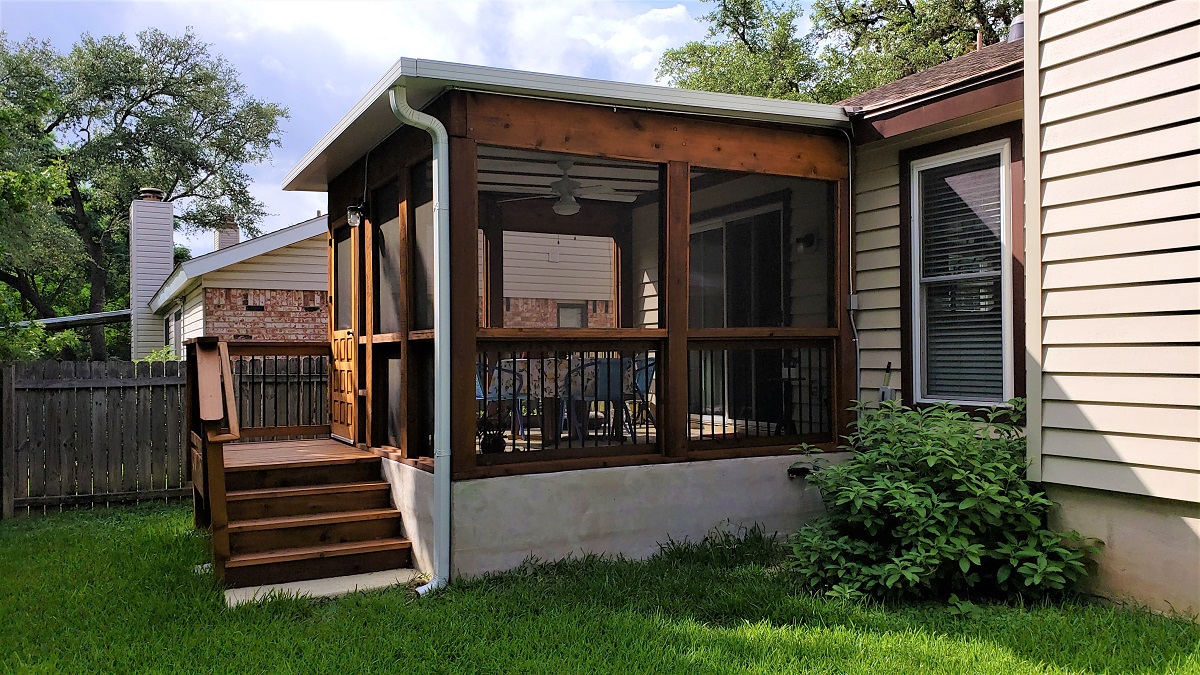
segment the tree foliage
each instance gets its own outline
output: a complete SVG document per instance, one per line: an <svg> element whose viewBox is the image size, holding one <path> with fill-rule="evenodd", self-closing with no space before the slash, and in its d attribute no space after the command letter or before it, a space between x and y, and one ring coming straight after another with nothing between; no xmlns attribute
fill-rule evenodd
<svg viewBox="0 0 1200 675"><path fill-rule="evenodd" d="M15 121L1 143L0 189L4 189L0 247L0 280L33 316L46 317L65 312L94 312L127 307L129 204L142 186L159 187L176 206L176 226L185 229L216 229L230 219L252 232L266 214L263 204L251 195L246 167L267 159L279 140L278 124L286 109L248 94L235 69L190 31L176 37L151 28L130 41L123 35L97 38L85 34L68 53L58 53L47 42L31 39L15 44L0 33L0 114ZM92 327L89 338L93 358L107 358L103 326ZM56 242L49 251L43 242Z"/></svg>
<svg viewBox="0 0 1200 675"><path fill-rule="evenodd" d="M1022 8L1023 0L814 0L808 30L801 31L803 12L799 0L704 0L715 4L715 9L701 18L709 27L705 38L665 52L657 73L675 87L832 103L974 50L978 33L986 44L996 43L1007 35L1007 27Z"/></svg>

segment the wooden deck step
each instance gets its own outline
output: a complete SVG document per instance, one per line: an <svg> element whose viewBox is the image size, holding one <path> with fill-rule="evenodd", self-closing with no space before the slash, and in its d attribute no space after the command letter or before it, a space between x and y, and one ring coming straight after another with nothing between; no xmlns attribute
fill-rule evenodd
<svg viewBox="0 0 1200 675"><path fill-rule="evenodd" d="M226 468L226 482L228 490L234 492L249 490L341 484L376 481L382 479L381 460L377 457L367 457L330 464L316 463L294 463L271 467L256 466L250 467Z"/></svg>
<svg viewBox="0 0 1200 675"><path fill-rule="evenodd" d="M241 554L397 537L401 531L401 513L391 508L370 509L273 517L229 522L228 529L231 554L235 556Z"/></svg>
<svg viewBox="0 0 1200 675"><path fill-rule="evenodd" d="M386 508L390 506L390 485L384 481L366 481L350 483L254 489L230 491L227 495L227 505L230 521L241 521L298 515Z"/></svg>
<svg viewBox="0 0 1200 675"><path fill-rule="evenodd" d="M411 567L411 542L400 538L386 538L376 540L301 547L237 555L230 558L225 565L225 584L232 588L298 581Z"/></svg>
<svg viewBox="0 0 1200 675"><path fill-rule="evenodd" d="M375 540L277 550L237 555L231 557L226 564L226 569L256 565L317 559L389 550L411 550L411 541L401 538L388 538Z"/></svg>

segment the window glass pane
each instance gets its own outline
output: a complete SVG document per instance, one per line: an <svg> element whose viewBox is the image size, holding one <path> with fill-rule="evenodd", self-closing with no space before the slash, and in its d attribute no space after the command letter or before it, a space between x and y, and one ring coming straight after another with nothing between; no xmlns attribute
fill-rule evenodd
<svg viewBox="0 0 1200 675"><path fill-rule="evenodd" d="M1001 286L999 277L931 283L925 285L925 392L927 396L952 400L1001 400L1003 396L1003 351Z"/></svg>
<svg viewBox="0 0 1200 675"><path fill-rule="evenodd" d="M1004 371L1002 262L1001 155L995 154L929 168L919 171L920 275L922 363L922 398L955 401L1002 401L1004 396Z"/></svg>
<svg viewBox="0 0 1200 675"><path fill-rule="evenodd" d="M661 225L661 170L657 164L483 146L478 151L481 232L479 270L481 297L481 324L496 327L561 328L658 327L659 232Z"/></svg>
<svg viewBox="0 0 1200 675"><path fill-rule="evenodd" d="M414 246L412 281L414 330L433 329L434 250L435 228L432 197L433 187L432 161L426 161L411 168L411 217Z"/></svg>
<svg viewBox="0 0 1200 675"><path fill-rule="evenodd" d="M927 277L994 272L999 274L1001 267L1001 237L1000 155L996 154L920 171L920 190L922 214L922 275Z"/></svg>
<svg viewBox="0 0 1200 675"><path fill-rule="evenodd" d="M375 333L395 333L401 331L400 299L400 262L401 256L399 206L400 195L398 182L393 181L372 192L371 201L371 223L374 228L373 239L375 306Z"/></svg>
<svg viewBox="0 0 1200 675"><path fill-rule="evenodd" d="M351 231L347 226L337 230L334 235L335 273L335 330L350 330L352 326L353 309L352 286L352 261L353 257Z"/></svg>
<svg viewBox="0 0 1200 675"><path fill-rule="evenodd" d="M694 328L747 327L826 327L834 325L833 271L836 212L836 184L832 182L702 169L691 172L691 205L689 325Z"/></svg>

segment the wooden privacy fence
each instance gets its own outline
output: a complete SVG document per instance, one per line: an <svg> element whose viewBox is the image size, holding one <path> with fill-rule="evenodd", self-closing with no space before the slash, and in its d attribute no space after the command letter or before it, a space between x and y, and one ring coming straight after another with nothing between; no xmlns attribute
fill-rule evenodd
<svg viewBox="0 0 1200 675"><path fill-rule="evenodd" d="M99 506L191 496L185 444L185 369L181 363L87 362L36 362L0 365L0 516L6 517L76 506ZM307 425L326 421L327 358L295 357L238 360L238 398L247 418L259 423Z"/></svg>
<svg viewBox="0 0 1200 675"><path fill-rule="evenodd" d="M3 377L3 479L3 516L71 506L100 505L182 496L188 492L184 479L183 430L183 379L179 363L87 362L31 362L5 366Z"/></svg>

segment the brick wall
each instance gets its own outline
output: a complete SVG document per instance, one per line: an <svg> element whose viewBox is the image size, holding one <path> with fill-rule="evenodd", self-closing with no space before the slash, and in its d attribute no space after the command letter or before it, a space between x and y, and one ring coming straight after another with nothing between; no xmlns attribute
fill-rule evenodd
<svg viewBox="0 0 1200 675"><path fill-rule="evenodd" d="M523 328L545 328L558 326L558 307L559 303L575 305L580 303L538 298L505 298L504 327ZM588 314L587 327L593 328L614 327L613 302L603 301L586 301Z"/></svg>
<svg viewBox="0 0 1200 675"><path fill-rule="evenodd" d="M205 292L205 334L225 340L288 341L324 341L328 339L328 324L329 320L327 294L322 291L271 290L207 288Z"/></svg>

